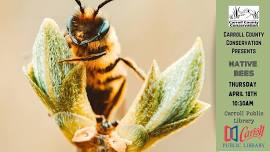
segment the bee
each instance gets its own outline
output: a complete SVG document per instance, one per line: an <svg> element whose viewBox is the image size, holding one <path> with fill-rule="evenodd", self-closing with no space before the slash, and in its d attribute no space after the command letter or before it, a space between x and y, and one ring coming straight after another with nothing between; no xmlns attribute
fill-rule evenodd
<svg viewBox="0 0 270 152"><path fill-rule="evenodd" d="M114 28L110 24L108 20L99 15L99 10L104 6L114 0L106 0L98 5L97 9L86 8L82 5L80 0L75 0L79 7L79 9L69 20L67 26L67 30L65 33L65 38L72 52L72 57L59 62L74 62L78 61L84 63L86 67L87 77L87 85L86 90L88 98L94 112L98 115L103 115L108 118L113 109L123 101L123 97L126 89L126 72L122 64L118 64L121 62L123 63L133 70L143 81L145 78L145 73L130 59L120 57L120 46Z"/></svg>

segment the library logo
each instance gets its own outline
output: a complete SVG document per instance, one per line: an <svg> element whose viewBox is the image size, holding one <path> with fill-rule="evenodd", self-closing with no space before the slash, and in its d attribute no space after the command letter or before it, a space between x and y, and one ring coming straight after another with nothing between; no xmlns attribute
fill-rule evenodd
<svg viewBox="0 0 270 152"><path fill-rule="evenodd" d="M238 135L239 137L238 132L238 126L231 127L226 125L225 127L224 125L224 140L225 142L229 142L233 140L233 141L238 142Z"/></svg>
<svg viewBox="0 0 270 152"><path fill-rule="evenodd" d="M227 142L233 141L238 142L243 142L257 138L257 139L261 139L264 135L264 133L265 125L261 124L259 127L255 128L250 128L252 127L245 126L241 128L237 125L233 127L231 127L227 125L224 126L224 141Z"/></svg>
<svg viewBox="0 0 270 152"><path fill-rule="evenodd" d="M260 15L259 6L229 6L228 11L228 23L229 27L259 27L259 21Z"/></svg>

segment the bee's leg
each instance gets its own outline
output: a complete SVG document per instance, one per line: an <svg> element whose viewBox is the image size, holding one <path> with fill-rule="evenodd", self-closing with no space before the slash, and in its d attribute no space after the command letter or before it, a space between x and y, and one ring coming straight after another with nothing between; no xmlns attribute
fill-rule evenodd
<svg viewBox="0 0 270 152"><path fill-rule="evenodd" d="M110 103L109 103L104 111L104 115L108 118L109 117L110 119L110 115L114 108L119 106L120 103L121 105L123 98L122 100L123 96L124 91L125 93L126 85L126 78L123 76L122 76L117 79L120 81L120 85L117 92L116 93Z"/></svg>
<svg viewBox="0 0 270 152"><path fill-rule="evenodd" d="M88 61L95 60L107 54L105 52L101 52L101 53L94 54L90 56L84 57L78 57L72 58L61 60L60 59L59 63L67 62L82 61Z"/></svg>
<svg viewBox="0 0 270 152"><path fill-rule="evenodd" d="M101 73L106 73L114 69L119 62L120 61L124 62L128 67L135 71L138 76L143 80L145 80L146 75L145 75L144 71L139 68L138 67L135 62L128 58L122 58L120 57L118 58L111 64L110 65L103 69L99 69L98 72Z"/></svg>
<svg viewBox="0 0 270 152"><path fill-rule="evenodd" d="M139 77L143 80L145 80L146 75L144 71L137 66L135 62L131 59L127 58L118 58L122 61L129 67L136 72Z"/></svg>

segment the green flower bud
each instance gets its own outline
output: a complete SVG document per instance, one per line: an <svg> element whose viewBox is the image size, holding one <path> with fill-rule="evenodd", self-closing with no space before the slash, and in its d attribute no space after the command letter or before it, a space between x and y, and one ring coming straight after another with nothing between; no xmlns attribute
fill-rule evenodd
<svg viewBox="0 0 270 152"><path fill-rule="evenodd" d="M191 50L183 57L166 69L164 72L160 73L157 63L154 60L154 62L146 80L140 92L126 115L121 121L118 130L119 134L123 137L125 137L134 144L128 146L128 152L142 151L150 146L158 140L167 135L187 125L198 117L205 110L210 106L208 104L198 101L198 97L203 84L204 66L204 60L202 43L200 38L198 38Z"/></svg>
<svg viewBox="0 0 270 152"><path fill-rule="evenodd" d="M58 26L52 19L45 19L40 28L33 47L33 56L32 63L25 69L25 73L30 83L34 90L48 109L50 114L54 117L57 123L70 140L76 130L86 126L95 116L88 101L85 90L86 82L86 73L85 66L81 64L71 64L59 63L59 61L70 57L71 53L65 39ZM72 128L72 130L68 129Z"/></svg>

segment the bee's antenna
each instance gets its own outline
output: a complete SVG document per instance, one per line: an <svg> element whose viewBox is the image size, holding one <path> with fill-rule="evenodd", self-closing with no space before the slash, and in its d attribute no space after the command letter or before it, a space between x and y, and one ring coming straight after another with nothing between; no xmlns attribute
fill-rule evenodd
<svg viewBox="0 0 270 152"><path fill-rule="evenodd" d="M78 4L80 8L80 11L83 15L85 12L84 7L82 5L80 0L75 0L77 4Z"/></svg>
<svg viewBox="0 0 270 152"><path fill-rule="evenodd" d="M97 6L99 7L95 10L93 14L94 18L95 18L98 13L100 9L108 3L114 0L106 0Z"/></svg>

